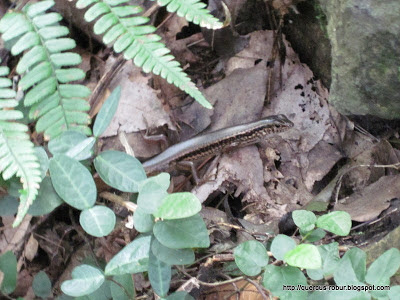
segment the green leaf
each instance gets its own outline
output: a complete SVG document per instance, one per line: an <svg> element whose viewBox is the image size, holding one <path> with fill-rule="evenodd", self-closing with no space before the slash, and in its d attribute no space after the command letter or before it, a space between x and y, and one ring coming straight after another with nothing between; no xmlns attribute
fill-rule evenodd
<svg viewBox="0 0 400 300"><path fill-rule="evenodd" d="M338 265L334 273L334 279L337 285L344 285L348 284L359 285L365 280L366 264L366 256L365 252L358 248L352 248L346 252L340 260Z"/></svg>
<svg viewBox="0 0 400 300"><path fill-rule="evenodd" d="M322 299L327 300L334 300L338 299L343 300L371 300L371 295L367 292L363 291L349 290L334 290L330 291L325 290L321 291L318 291L311 294L309 296L306 300L318 300ZM355 286L355 288L359 288L362 286Z"/></svg>
<svg viewBox="0 0 400 300"><path fill-rule="evenodd" d="M106 151L100 154L94 161L95 168L102 180L109 185L121 191L128 192L138 192L138 183L147 178L145 172L139 161L135 158L125 153L116 151Z"/></svg>
<svg viewBox="0 0 400 300"><path fill-rule="evenodd" d="M80 215L80 223L83 229L89 234L96 237L100 237L105 236L112 232L115 226L116 221L116 217L113 211L107 207L103 206L95 206L88 209L83 210Z"/></svg>
<svg viewBox="0 0 400 300"><path fill-rule="evenodd" d="M135 299L134 298L134 283L132 279L132 275L130 274L124 274L126 275L121 275L113 276L113 280L114 280L124 287L124 289L123 290L120 286L113 282L110 282L110 287L111 291L112 299L125 300ZM126 293L127 291L128 295Z"/></svg>
<svg viewBox="0 0 400 300"><path fill-rule="evenodd" d="M52 184L50 177L45 177L41 184L37 198L29 208L28 213L33 216L39 216L47 214L51 212L60 205L64 203L58 195L55 190Z"/></svg>
<svg viewBox="0 0 400 300"><path fill-rule="evenodd" d="M55 92L56 91L57 83L55 79L55 78L50 77L42 81L30 90L25 96L24 101L24 105L26 106L30 106L36 103Z"/></svg>
<svg viewBox="0 0 400 300"><path fill-rule="evenodd" d="M48 13L40 16L37 16L32 19L33 24L37 27L40 28L55 24L62 20L62 16L60 14L56 13Z"/></svg>
<svg viewBox="0 0 400 300"><path fill-rule="evenodd" d="M331 276L335 271L338 268L340 259L339 256L339 251L338 246L340 245L336 242L333 242L333 243L322 245L317 246L318 249L320 253L322 260L322 265L323 275L326 276Z"/></svg>
<svg viewBox="0 0 400 300"><path fill-rule="evenodd" d="M84 166L77 161L63 154L56 154L50 161L50 172L53 185L56 191L61 198L70 205L81 210L92 207L96 201L97 193L95 184L91 174Z"/></svg>
<svg viewBox="0 0 400 300"><path fill-rule="evenodd" d="M44 12L53 6L54 6L54 1L50 0L48 1L43 1L29 5L28 9L27 10L27 15L31 18L43 13Z"/></svg>
<svg viewBox="0 0 400 300"><path fill-rule="evenodd" d="M201 206L200 202L196 196L191 193L187 192L180 193L176 193L167 195L164 199L161 205L154 214L155 217L165 219L179 219L188 217L192 216L196 214L201 211Z"/></svg>
<svg viewBox="0 0 400 300"><path fill-rule="evenodd" d="M86 140L87 138L85 135L79 132L70 130L71 131L66 131L64 132L60 135L50 141L48 145L49 150L53 155L60 154L65 154L71 149L78 144Z"/></svg>
<svg viewBox="0 0 400 300"><path fill-rule="evenodd" d="M260 273L262 268L268 264L269 258L266 249L263 244L257 241L252 240L248 241L242 243L234 249L234 254L235 262L241 271L245 274L249 276L255 276Z"/></svg>
<svg viewBox="0 0 400 300"><path fill-rule="evenodd" d="M310 231L314 229L317 218L313 212L305 210L296 210L292 212L292 216L293 220L297 227L304 231Z"/></svg>
<svg viewBox="0 0 400 300"><path fill-rule="evenodd" d="M6 195L2 197L0 197L0 216L13 216L17 212L18 204L19 202L17 197L14 197L10 195Z"/></svg>
<svg viewBox="0 0 400 300"><path fill-rule="evenodd" d="M133 59L134 64L142 68L144 72L151 72L164 78L168 81L187 93L194 98L202 105L207 108L212 109L211 105L191 81L171 54L169 49L164 46L160 41L161 37L155 34L156 27L147 24L149 19L147 17L134 15L141 9L136 6L126 5L125 1L112 1L105 3L101 2L97 1L78 2L76 7L85 7L92 6L85 12L85 20L91 22L97 19L94 25L94 29L96 33L104 33L103 40L105 44L114 43L113 48L116 53L124 52L125 59ZM183 5L184 9L179 9L178 14L184 15L194 22L215 28L221 25L216 18L211 15L197 0L195 7L192 0L185 6L183 1L179 4ZM196 11L199 15L191 15L191 11ZM178 3L174 1L173 8ZM201 7L196 7L196 5L201 5ZM190 8L187 13L183 13Z"/></svg>
<svg viewBox="0 0 400 300"><path fill-rule="evenodd" d="M307 286L307 281L303 273L297 268L289 266L280 267L273 265L268 265L265 267L265 271L263 275L262 282L263 286L269 290L273 295L282 299L294 299L298 300L307 299L307 291L297 291L283 290L283 286L288 286L286 285L295 286L300 285Z"/></svg>
<svg viewBox="0 0 400 300"><path fill-rule="evenodd" d="M88 159L89 158L93 155L93 148L96 141L97 140L93 137L89 137L79 143L65 153L66 155L79 161Z"/></svg>
<svg viewBox="0 0 400 300"><path fill-rule="evenodd" d="M351 227L352 223L351 221L351 217L347 212L341 211L335 211L322 216L320 216L317 220L316 225L321 228L340 236L346 236L349 234Z"/></svg>
<svg viewBox="0 0 400 300"><path fill-rule="evenodd" d="M22 74L26 72L33 66L39 62L40 62L46 59L46 52L44 48L39 45L34 47L26 53L25 54L21 59L18 64L16 70L18 74Z"/></svg>
<svg viewBox="0 0 400 300"><path fill-rule="evenodd" d="M85 98L89 96L91 92L87 87L82 85L76 84L62 84L60 85L59 86L59 90L60 94L62 97L71 98L76 98L74 97L81 98Z"/></svg>
<svg viewBox="0 0 400 300"><path fill-rule="evenodd" d="M110 289L111 282L107 280L105 280L101 286L93 292L87 295L75 298L73 299L80 300L107 300L111 299L111 287Z"/></svg>
<svg viewBox="0 0 400 300"><path fill-rule="evenodd" d="M139 192L137 201L138 207L144 212L149 214L153 214L162 204L164 200L168 195L166 185L160 182L159 178L155 177L151 177L140 183Z"/></svg>
<svg viewBox="0 0 400 300"><path fill-rule="evenodd" d="M119 103L121 91L121 86L117 86L113 91L104 103L97 116L93 128L93 133L95 137L98 137L106 130L115 114L116 111Z"/></svg>
<svg viewBox="0 0 400 300"><path fill-rule="evenodd" d="M81 265L73 269L72 274L72 279L63 282L61 286L61 290L66 294L70 296L77 297L87 295L93 292L99 288L103 283L105 279L104 274L98 269L88 265Z"/></svg>
<svg viewBox="0 0 400 300"><path fill-rule="evenodd" d="M36 84L49 77L52 73L52 68L50 63L48 62L41 62L41 63L37 65L28 73L23 77L22 78L19 83L19 87L24 91L25 91L30 88Z"/></svg>
<svg viewBox="0 0 400 300"><path fill-rule="evenodd" d="M75 53L67 52L62 53L50 54L50 61L58 67L78 65L82 62L81 56L79 54Z"/></svg>
<svg viewBox="0 0 400 300"><path fill-rule="evenodd" d="M68 82L80 80L85 78L85 74L84 71L78 68L70 68L66 69L59 69L55 70L55 73L57 77L57 80L62 83L66 83Z"/></svg>
<svg viewBox="0 0 400 300"><path fill-rule="evenodd" d="M322 267L322 262L320 254L317 247L313 245L307 244L300 244L293 249L287 252L284 257L284 261L289 265L301 268L312 269L318 269Z"/></svg>
<svg viewBox="0 0 400 300"><path fill-rule="evenodd" d="M126 246L117 254L109 261L105 268L105 275L116 275L131 274L143 272L148 270L148 265L150 246L151 236L138 236L134 241L130 243Z"/></svg>
<svg viewBox="0 0 400 300"><path fill-rule="evenodd" d="M44 43L46 47L50 53L56 53L68 50L70 50L76 47L76 43L73 39L69 38L59 38L55 39L51 39L44 42L46 43Z"/></svg>
<svg viewBox="0 0 400 300"><path fill-rule="evenodd" d="M33 280L32 287L34 292L36 296L43 298L49 298L52 293L52 287L51 282L49 278L45 272L41 271L40 272L36 274Z"/></svg>
<svg viewBox="0 0 400 300"><path fill-rule="evenodd" d="M150 214L148 214L141 209L141 207L137 207L136 211L134 213L133 217L133 221L135 229L139 232L144 233L152 231L154 224L154 217Z"/></svg>
<svg viewBox="0 0 400 300"><path fill-rule="evenodd" d="M201 216L197 214L191 217L182 219L159 221L154 225L153 232L158 241L165 246L173 249L192 248L208 248L210 244L207 228Z"/></svg>
<svg viewBox="0 0 400 300"><path fill-rule="evenodd" d="M320 240L324 238L326 234L326 233L323 229L319 228L317 228L309 232L308 232L303 235L303 232L302 234L305 238L305 240L311 242L315 242Z"/></svg>
<svg viewBox="0 0 400 300"><path fill-rule="evenodd" d="M286 253L296 247L296 242L291 238L287 236L282 234L278 234L273 240L271 244L271 251L274 256L277 260L283 260Z"/></svg>
<svg viewBox="0 0 400 300"><path fill-rule="evenodd" d="M173 293L166 298L166 300L194 300L194 299L191 295L184 291L178 291Z"/></svg>
<svg viewBox="0 0 400 300"><path fill-rule="evenodd" d="M165 263L160 260L150 251L148 270L149 279L152 287L155 293L160 296L165 297L169 290L171 278L171 266Z"/></svg>
<svg viewBox="0 0 400 300"><path fill-rule="evenodd" d="M385 285L389 283L390 279L398 270L400 266L400 251L395 248L391 248L385 252L374 261L370 266L365 277L366 282L372 285Z"/></svg>
<svg viewBox="0 0 400 300"><path fill-rule="evenodd" d="M389 292L388 290L388 294L387 294L390 300L398 300L398 296L400 295L400 285L395 285L397 286L391 286Z"/></svg>
<svg viewBox="0 0 400 300"><path fill-rule="evenodd" d="M10 251L6 252L0 256L0 269L4 274L4 278L1 284L1 292L5 294L9 294L13 292L15 290L17 281L17 261L15 255Z"/></svg>
<svg viewBox="0 0 400 300"><path fill-rule="evenodd" d="M152 239L151 248L153 254L160 260L164 262L169 265L180 265L191 264L195 261L195 257L193 249L172 249L167 247L163 245L156 239Z"/></svg>
<svg viewBox="0 0 400 300"><path fill-rule="evenodd" d="M35 153L39 161L41 172L41 178L44 179L48 170L49 166L49 159L46 152L43 147L34 147Z"/></svg>
<svg viewBox="0 0 400 300"><path fill-rule="evenodd" d="M324 276L322 268L318 269L308 269L306 270L307 274L308 277L313 280L321 280L325 277Z"/></svg>
<svg viewBox="0 0 400 300"><path fill-rule="evenodd" d="M169 190L168 189L170 185L170 181L171 177L169 173L163 172L155 176L153 176L150 178L149 179L154 182L158 184L162 189L167 190ZM146 183L146 181L143 181L142 184Z"/></svg>
<svg viewBox="0 0 400 300"><path fill-rule="evenodd" d="M157 0L158 4L161 6L166 6L167 10L172 13L176 12L179 17L185 17L187 21L192 22L195 24L211 29L218 29L223 27L223 24L216 18L206 9L205 10L206 4L198 0L184 1L162 0Z"/></svg>

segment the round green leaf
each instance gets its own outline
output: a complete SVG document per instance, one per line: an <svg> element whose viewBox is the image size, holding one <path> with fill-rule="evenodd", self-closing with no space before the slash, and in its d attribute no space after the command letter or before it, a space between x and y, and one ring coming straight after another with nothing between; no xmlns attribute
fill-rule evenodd
<svg viewBox="0 0 400 300"><path fill-rule="evenodd" d="M173 249L192 248L208 248L210 244L207 228L203 220L200 215L197 214L188 218L173 220L158 221L154 226L153 232L158 241L165 246Z"/></svg>
<svg viewBox="0 0 400 300"><path fill-rule="evenodd" d="M397 286L391 286L389 292L388 290L388 294L387 294L390 300L398 300L398 298L400 294L400 285L395 285Z"/></svg>
<svg viewBox="0 0 400 300"><path fill-rule="evenodd" d="M180 291L173 293L166 298L166 300L194 300L194 299L191 295L184 291Z"/></svg>
<svg viewBox="0 0 400 300"><path fill-rule="evenodd" d="M263 286L267 288L273 295L273 296L280 297L280 299L290 299L303 300L307 299L308 291L295 291L285 290L282 288L284 285L288 285L293 286L302 285L306 286L307 282L306 278L302 272L297 268L289 266L279 267L271 264L266 266L262 281Z"/></svg>
<svg viewBox="0 0 400 300"><path fill-rule="evenodd" d="M292 216L293 220L297 227L304 231L310 231L314 229L317 218L313 212L305 210L296 210L292 212Z"/></svg>
<svg viewBox="0 0 400 300"><path fill-rule="evenodd" d="M374 285L380 285L385 282L389 282L390 277L394 275L398 270L400 266L400 252L397 248L392 248L386 251L373 262L368 269L365 279L367 283Z"/></svg>
<svg viewBox="0 0 400 300"><path fill-rule="evenodd" d="M313 245L309 244L301 244L286 253L284 257L284 261L289 265L301 268L310 269L318 269L322 267L322 262L320 254L317 247Z"/></svg>
<svg viewBox="0 0 400 300"><path fill-rule="evenodd" d="M138 199L137 200L138 207L144 212L149 214L153 214L161 205L168 194L167 189L163 183L160 184L158 177L151 177L140 183Z"/></svg>
<svg viewBox="0 0 400 300"><path fill-rule="evenodd" d="M119 103L121 91L121 87L119 86L114 89L110 95L104 103L97 116L93 128L93 133L95 137L98 137L106 130L110 123L117 109Z"/></svg>
<svg viewBox="0 0 400 300"><path fill-rule="evenodd" d="M70 157L75 159L79 161L84 160L90 158L93 154L93 147L96 141L97 140L93 137L88 137L90 138L87 138L68 150L65 154Z"/></svg>
<svg viewBox="0 0 400 300"><path fill-rule="evenodd" d="M102 179L105 182L109 185L121 191L134 193L138 192L138 184L146 178L146 174L140 162L135 158L125 153L117 151L106 151L99 154L94 161L95 168Z"/></svg>
<svg viewBox="0 0 400 300"><path fill-rule="evenodd" d="M81 163L63 154L57 154L50 161L50 172L52 181L54 188L60 197L71 206L81 210L92 207L96 201L97 192L95 184L91 174Z"/></svg>
<svg viewBox="0 0 400 300"><path fill-rule="evenodd" d="M151 236L139 236L133 241L125 247L109 261L105 268L105 275L115 275L132 274L147 271L148 267L149 254L150 248Z"/></svg>
<svg viewBox="0 0 400 300"><path fill-rule="evenodd" d="M100 237L108 235L114 228L116 221L116 217L114 213L110 208L103 206L96 206L82 211L80 215L80 223L83 229L89 234L96 237Z"/></svg>
<svg viewBox="0 0 400 300"><path fill-rule="evenodd" d="M140 208L142 207L137 207L136 211L134 213L133 218L133 222L135 229L139 232L144 233L152 231L153 227L155 223L154 221L154 217L152 215L145 212Z"/></svg>
<svg viewBox="0 0 400 300"><path fill-rule="evenodd" d="M181 265L190 264L194 262L195 258L194 251L191 249L172 249L165 246L160 243L157 239L153 239L151 245L151 249L154 255L160 260L170 265Z"/></svg>
<svg viewBox="0 0 400 300"><path fill-rule="evenodd" d="M69 150L86 139L87 137L82 133L75 131L70 130L72 131L64 131L62 134L51 140L48 144L49 151L54 155L59 154L64 154Z"/></svg>
<svg viewBox="0 0 400 300"><path fill-rule="evenodd" d="M105 279L104 275L100 270L89 265L80 265L72 270L72 279L63 282L61 286L61 290L66 294L73 297L77 297L87 295L93 292L99 288L103 283Z"/></svg>
<svg viewBox="0 0 400 300"><path fill-rule="evenodd" d="M324 273L322 269L307 269L306 271L309 278L313 280L320 280L324 278Z"/></svg>
<svg viewBox="0 0 400 300"><path fill-rule="evenodd" d="M155 182L165 190L169 190L168 189L170 185L170 174L165 172L163 172L155 176L153 176L147 179L151 179L154 183ZM140 183L146 183L146 181L144 181Z"/></svg>
<svg viewBox="0 0 400 300"><path fill-rule="evenodd" d="M50 177L45 177L41 183L38 195L33 203L29 208L28 213L33 216L39 216L47 214L51 212L60 205L64 203L58 195L55 190L51 181Z"/></svg>
<svg viewBox="0 0 400 300"><path fill-rule="evenodd" d="M19 202L18 198L10 195L6 195L2 197L0 197L0 216L12 216L16 214L17 212Z"/></svg>
<svg viewBox="0 0 400 300"><path fill-rule="evenodd" d="M271 244L271 249L270 249L274 257L279 260L283 260L286 253L296 247L296 242L291 238L287 236L282 234L278 234L273 240Z"/></svg>
<svg viewBox="0 0 400 300"><path fill-rule="evenodd" d="M0 271L4 272L4 277L2 282L1 285L1 292L5 294L9 294L13 292L16 287L17 279L17 261L15 255L10 251L6 252L0 256Z"/></svg>
<svg viewBox="0 0 400 300"><path fill-rule="evenodd" d="M160 260L150 251L149 260L148 273L150 282L152 287L156 294L162 297L166 296L169 290L171 278L171 266L165 263Z"/></svg>
<svg viewBox="0 0 400 300"><path fill-rule="evenodd" d="M234 254L235 262L241 271L245 274L249 276L253 276L257 275L261 272L261 268L265 267L268 263L269 259L266 249L263 244L257 241L252 240L248 241L242 243L234 249Z"/></svg>
<svg viewBox="0 0 400 300"><path fill-rule="evenodd" d="M34 292L36 296L46 299L46 298L50 297L52 287L51 282L49 278L45 272L41 271L40 272L36 274L33 280L32 287Z"/></svg>
<svg viewBox="0 0 400 300"><path fill-rule="evenodd" d="M316 228L310 232L304 233L304 236L302 232L301 233L304 237L305 235L305 240L311 242L315 242L320 240L325 237L326 233L323 229L319 228Z"/></svg>
<svg viewBox="0 0 400 300"><path fill-rule="evenodd" d="M317 246L318 249L320 253L322 260L322 265L323 275L326 276L331 276L338 267L340 258L339 257L339 251L338 246L340 245L336 242L333 242L333 243L322 245ZM365 269L364 267L364 271L365 273Z"/></svg>
<svg viewBox="0 0 400 300"><path fill-rule="evenodd" d="M112 298L113 299L123 300L127 300L134 299L134 283L131 274L127 274L123 275L113 276L113 280L119 283L121 285L117 285L117 284L113 282L110 282L110 287ZM124 292L127 291L128 295ZM124 289L121 288L123 287Z"/></svg>
<svg viewBox="0 0 400 300"><path fill-rule="evenodd" d="M341 211L335 211L322 216L318 218L316 223L317 227L324 229L337 235L343 236L347 236L349 234L351 227L352 223L351 221L351 217L347 212Z"/></svg>
<svg viewBox="0 0 400 300"><path fill-rule="evenodd" d="M163 199L162 205L158 209L153 215L156 217L164 219L179 219L188 217L192 216L196 214L201 211L201 206L200 202L194 194L187 192L183 192L179 193L170 194Z"/></svg>

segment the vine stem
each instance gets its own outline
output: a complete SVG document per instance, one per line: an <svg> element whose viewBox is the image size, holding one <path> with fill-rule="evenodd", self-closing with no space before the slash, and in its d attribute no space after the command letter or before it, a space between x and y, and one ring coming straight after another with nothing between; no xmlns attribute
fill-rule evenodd
<svg viewBox="0 0 400 300"><path fill-rule="evenodd" d="M177 269L192 280L201 285L211 287L215 287L223 285L232 283L245 279L245 277L243 276L237 277L233 279L218 282L210 283L202 281L197 278L192 276L180 267L176 266Z"/></svg>

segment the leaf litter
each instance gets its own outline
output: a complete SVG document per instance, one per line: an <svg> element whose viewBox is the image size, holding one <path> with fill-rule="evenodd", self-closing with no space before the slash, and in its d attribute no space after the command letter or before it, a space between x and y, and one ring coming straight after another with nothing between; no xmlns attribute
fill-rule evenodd
<svg viewBox="0 0 400 300"><path fill-rule="evenodd" d="M400 177L396 169L400 152L385 140L378 141L370 136L356 131L352 122L340 115L327 102L329 94L307 66L301 63L288 42L282 38L286 51L284 61L272 63L274 38L274 31L256 31L238 39L232 38L232 43L237 43L234 53L224 51L224 42L220 41L219 50L230 55L218 59L217 63L204 66L200 53L210 48L200 32L181 39L175 37L188 24L174 15L166 21L162 34L165 42L185 68L190 64L205 73L205 66L211 79L194 73L195 82L214 82L223 73L224 79L206 87L201 88L207 98L214 106L214 110L206 110L188 97L182 106L180 91L157 77L144 74L130 62L126 62L122 69L113 79L109 87L110 91L120 84L122 88L121 101L113 122L102 138L102 149L123 149L122 145L118 145L118 135L122 132L126 134L136 156L143 158L151 157L161 151L161 147L144 140L142 136L146 128L165 130L177 141L184 140L201 133L256 120L264 116L283 113L296 125L292 130L266 139L257 145L243 148L223 154L211 170L205 174L203 182L197 186L188 185L206 206L201 213L210 229L213 250L230 249L239 242L261 233L267 236L278 232L278 221L291 210L303 208L307 204L323 203L325 210L330 202L335 210L346 210L356 222L364 222L376 219L391 205L391 200L400 197ZM4 239L0 240L1 248L20 252L22 246L20 234L28 233L28 228L19 228L19 232L4 229ZM116 233L112 235L106 243L96 245L98 255L109 258L121 247ZM216 198L225 193L231 194L230 199L238 198L242 205L224 210L207 206ZM135 278L138 287L144 290L149 288L147 281L139 274ZM106 72L117 58L110 55L101 68L101 72ZM237 242L232 240L233 221L235 217L242 229L236 232ZM24 249L29 260L33 257L37 249L28 243ZM52 257L58 250L51 250L42 241L38 246ZM85 69L90 67L90 55L84 55ZM70 270L80 262L80 258L70 265ZM230 200L225 200L225 207L231 205ZM107 247L111 243L115 248L110 251ZM130 241L127 233L124 240ZM377 165L394 167L372 167ZM7 218L3 218L3 223L7 224Z"/></svg>

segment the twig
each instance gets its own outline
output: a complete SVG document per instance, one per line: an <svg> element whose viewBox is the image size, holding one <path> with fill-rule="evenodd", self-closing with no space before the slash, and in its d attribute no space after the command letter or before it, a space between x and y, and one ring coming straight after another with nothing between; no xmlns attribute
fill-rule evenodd
<svg viewBox="0 0 400 300"><path fill-rule="evenodd" d="M244 279L244 276L242 276L229 280L211 283L205 282L200 280L195 277L194 277L189 274L184 270L178 266L175 267L182 273L199 284L204 286L211 287L215 287L223 285L232 283Z"/></svg>
<svg viewBox="0 0 400 300"><path fill-rule="evenodd" d="M400 168L400 162L397 162L399 163L385 165L377 164L379 165L362 164L350 167L342 173L338 179L337 188L336 187L335 198L335 203L339 202L338 201L339 193L343 177L350 171L357 168L362 167L366 167L385 168L393 168L399 170Z"/></svg>
<svg viewBox="0 0 400 300"><path fill-rule="evenodd" d="M255 287L262 297L263 299L268 300L269 300L268 297L267 297L262 289L259 284L251 279L247 278L244 279L250 283L255 286Z"/></svg>
<svg viewBox="0 0 400 300"><path fill-rule="evenodd" d="M137 206L135 203L128 201L123 200L122 197L119 196L109 192L103 192L99 194L101 195L99 196L107 200L115 203L124 207L130 211L134 212L137 208Z"/></svg>
<svg viewBox="0 0 400 300"><path fill-rule="evenodd" d="M125 57L121 54L120 54L117 59L111 67L109 71L104 74L99 81L91 95L88 102L89 102L91 108L89 114L91 118L98 112L99 108L97 108L100 97L103 93L105 89L109 84L111 81L119 71L126 62Z"/></svg>

